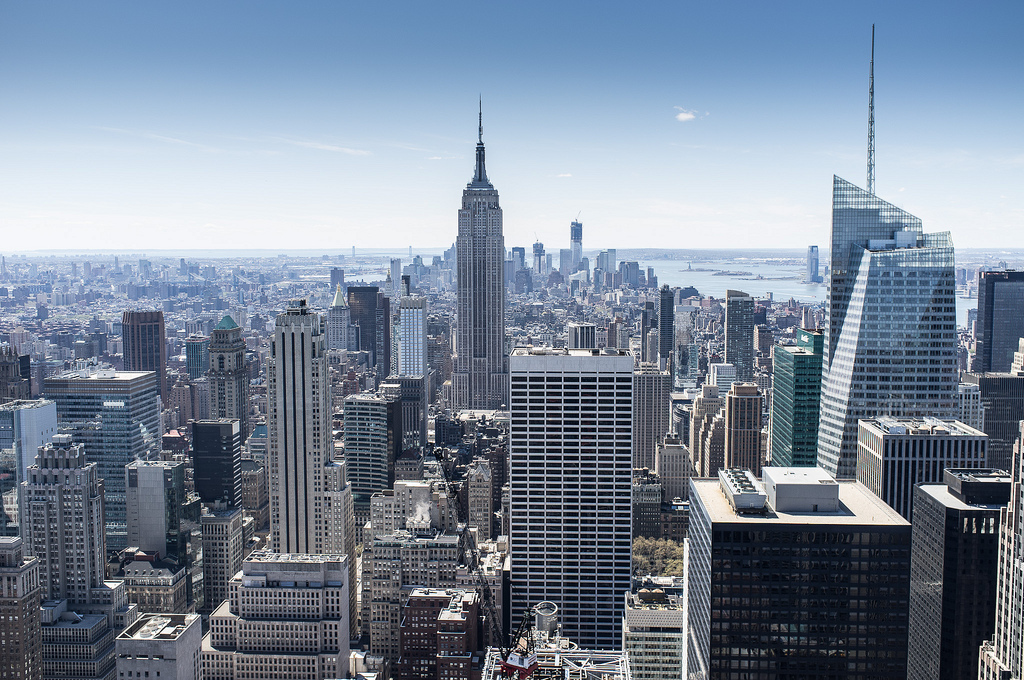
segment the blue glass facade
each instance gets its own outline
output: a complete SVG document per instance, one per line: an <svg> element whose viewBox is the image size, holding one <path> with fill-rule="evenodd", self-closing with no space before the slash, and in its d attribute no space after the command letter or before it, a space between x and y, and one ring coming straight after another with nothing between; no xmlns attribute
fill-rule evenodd
<svg viewBox="0 0 1024 680"><path fill-rule="evenodd" d="M957 363L953 245L948 233L922 234L921 220L838 177L834 181L829 317L825 330L822 397L818 442L818 463L834 476L847 478L855 476L858 420L884 414L902 417L955 417L956 409Z"/></svg>

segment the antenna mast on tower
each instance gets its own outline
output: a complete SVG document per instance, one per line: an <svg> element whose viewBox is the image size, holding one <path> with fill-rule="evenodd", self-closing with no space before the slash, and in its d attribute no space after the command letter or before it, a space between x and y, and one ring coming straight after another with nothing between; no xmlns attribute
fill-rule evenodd
<svg viewBox="0 0 1024 680"><path fill-rule="evenodd" d="M871 57L869 75L869 98L868 139L867 162L867 190L872 196L875 192L875 158L874 107L874 78L873 69L874 55L875 27L873 23L872 30Z"/></svg>

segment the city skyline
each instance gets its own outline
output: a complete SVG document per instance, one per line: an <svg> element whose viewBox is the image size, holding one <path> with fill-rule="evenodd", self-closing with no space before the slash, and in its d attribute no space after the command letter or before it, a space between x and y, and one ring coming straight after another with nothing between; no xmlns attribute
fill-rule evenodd
<svg viewBox="0 0 1024 680"><path fill-rule="evenodd" d="M206 7L199 23L184 5L179 14L111 3L84 10L71 4L46 14L31 6L5 5L0 11L0 64L5 64L11 103L0 131L0 166L11 197L0 214L10 250L35 250L40 229L54 242L116 249L185 246L273 248L282 238L337 249L374 246L386 232L390 241L419 248L453 242L449 196L471 167L473 100L482 92L489 123L489 143L508 215L508 243L567 242L565 226L580 213L591 245L661 244L671 232L676 247L712 247L724 233L751 245L798 247L827 240L827 181L833 173L864 185L870 25L878 24L875 66L877 189L964 245L1021 247L1006 240L1023 214L1014 201L1024 173L1024 142L1012 116L1019 107L1021 46L1011 33L1019 6L1003 3L974 9L951 5L924 14L907 7L807 8L647 6L627 16L611 5L544 8L473 8L475 21L503 26L480 59L467 59L456 37L465 7L405 7L396 15L370 7L313 4L296 14L265 5ZM404 187L402 204L381 212L397 183ZM378 41L370 27L387 24L390 40Z"/></svg>

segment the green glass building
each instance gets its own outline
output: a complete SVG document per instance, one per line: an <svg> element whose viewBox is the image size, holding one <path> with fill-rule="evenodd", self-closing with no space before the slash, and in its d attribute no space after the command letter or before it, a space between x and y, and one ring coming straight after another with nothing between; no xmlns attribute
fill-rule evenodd
<svg viewBox="0 0 1024 680"><path fill-rule="evenodd" d="M771 465L783 467L814 467L817 463L817 449L824 335L821 331L800 329L796 346L776 346L774 354L774 371L773 394L771 409Z"/></svg>

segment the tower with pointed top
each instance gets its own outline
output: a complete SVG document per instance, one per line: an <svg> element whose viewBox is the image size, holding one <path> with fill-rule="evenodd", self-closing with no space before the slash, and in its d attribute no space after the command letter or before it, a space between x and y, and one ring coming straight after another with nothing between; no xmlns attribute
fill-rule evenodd
<svg viewBox="0 0 1024 680"><path fill-rule="evenodd" d="M456 355L452 381L454 405L459 408L496 409L507 403L508 379L508 355L505 349L504 247L501 210L497 192L487 178L485 167L485 150L482 138L482 112L481 108L474 177L464 191L458 219L458 234L456 242L458 290L457 297Z"/></svg>

